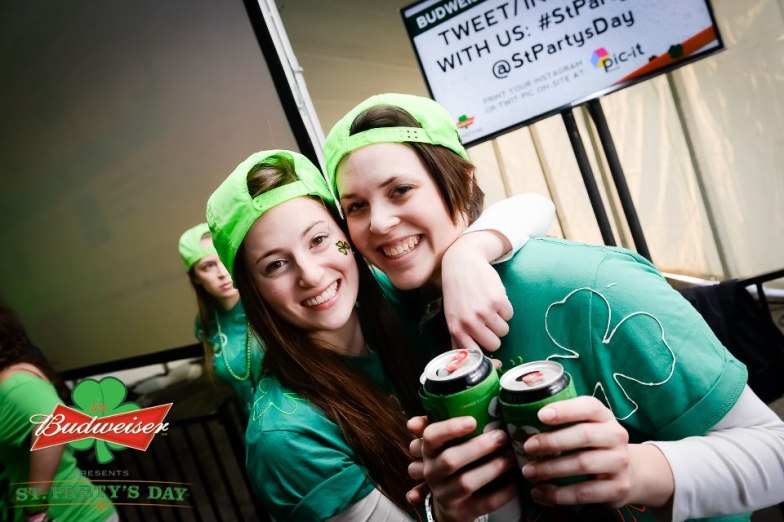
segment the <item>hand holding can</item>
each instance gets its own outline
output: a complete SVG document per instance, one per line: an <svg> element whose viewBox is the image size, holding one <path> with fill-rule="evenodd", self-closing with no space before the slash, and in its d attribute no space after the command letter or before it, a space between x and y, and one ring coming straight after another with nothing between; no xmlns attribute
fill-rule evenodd
<svg viewBox="0 0 784 522"><path fill-rule="evenodd" d="M422 457L422 463L413 463L409 470L414 469L417 479L424 478L431 492L436 519L453 517L472 519L503 507L519 508L519 487L515 462L508 449L508 437L500 428L497 412L499 381L498 374L491 362L479 350L452 350L435 358L428 364L421 378L420 398L428 416L428 424L421 418L409 420L409 426L421 439L412 442L412 455ZM411 490L411 498L421 498L421 492Z"/></svg>

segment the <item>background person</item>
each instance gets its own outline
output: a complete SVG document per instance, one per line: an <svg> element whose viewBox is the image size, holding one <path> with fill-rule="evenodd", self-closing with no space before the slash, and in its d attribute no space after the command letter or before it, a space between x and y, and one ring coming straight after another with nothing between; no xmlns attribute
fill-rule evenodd
<svg viewBox="0 0 784 522"><path fill-rule="evenodd" d="M70 393L38 348L33 345L15 312L4 304L0 304L0 420L0 520L40 522L51 520L66 522L114 522L118 520L117 514L108 498L80 473L72 450L64 444L34 451L29 451L35 437L33 433L36 426L30 421L33 415L50 415L56 405L64 402ZM85 486L93 493L83 498L73 499L57 491L67 487L69 491L84 491L76 486Z"/></svg>
<svg viewBox="0 0 784 522"><path fill-rule="evenodd" d="M239 294L228 271L218 257L213 245L208 225L203 223L184 231L179 241L179 252L187 270L191 284L195 292L198 306L198 314L195 321L195 336L204 345L206 366L209 372L233 389L239 399L245 419L247 419L252 401L254 387L260 375L263 356L263 349L251 332Z"/></svg>

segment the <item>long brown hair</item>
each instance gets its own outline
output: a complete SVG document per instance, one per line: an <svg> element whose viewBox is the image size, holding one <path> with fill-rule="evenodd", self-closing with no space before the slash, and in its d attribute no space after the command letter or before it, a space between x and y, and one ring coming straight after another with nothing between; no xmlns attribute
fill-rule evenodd
<svg viewBox="0 0 784 522"><path fill-rule="evenodd" d="M414 142L404 142L403 144L412 148L422 160L443 198L453 222L464 216L469 224L476 220L482 211L484 200L484 193L477 184L473 164L449 149L438 145ZM422 128L422 126L410 113L399 107L388 105L381 105L370 108L358 115L352 123L349 134L353 135L373 128L390 127L411 127Z"/></svg>
<svg viewBox="0 0 784 522"><path fill-rule="evenodd" d="M215 312L217 304L215 298L207 292L203 285L196 283L195 265L188 270L189 281L194 290L196 297L198 309L198 315L200 323L200 329L197 333L199 340L203 346L205 358L205 369L212 383L216 384L213 364L214 352L214 347L210 341L210 333L214 331L216 327L215 322Z"/></svg>
<svg viewBox="0 0 784 522"><path fill-rule="evenodd" d="M336 424L379 490L404 510L409 508L404 495L414 484L407 472L410 456L408 448L411 437L405 426L405 415L375 385L353 368L336 352L311 340L306 332L290 324L264 302L253 283L245 257L244 243L238 251L234 266L235 281L249 321L266 346L263 371L275 376L281 384L293 390L321 409L326 416ZM417 395L417 381L416 369L421 367L415 350L409 348L391 310L384 300L380 290L368 267L355 251L354 257L359 267L359 307L364 334L381 359L385 373L394 386L401 404L411 414L421 412ZM298 180L292 164L285 156L272 156L251 169L247 176L249 193L254 196ZM327 208L337 224L344 226L332 208Z"/></svg>
<svg viewBox="0 0 784 522"><path fill-rule="evenodd" d="M69 400L70 392L59 375L50 364L40 349L32 343L16 312L5 304L0 303L0 371L19 363L28 363L39 369L53 385L61 399L65 402Z"/></svg>

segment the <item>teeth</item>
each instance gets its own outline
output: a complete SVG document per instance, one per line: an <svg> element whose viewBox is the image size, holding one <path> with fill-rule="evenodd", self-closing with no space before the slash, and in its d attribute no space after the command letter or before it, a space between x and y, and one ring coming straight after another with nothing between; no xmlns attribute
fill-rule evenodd
<svg viewBox="0 0 784 522"><path fill-rule="evenodd" d="M336 295L338 281L334 281L322 294L313 298L308 299L304 301L305 305L310 307L319 305L327 301Z"/></svg>
<svg viewBox="0 0 784 522"><path fill-rule="evenodd" d="M398 245L392 248L382 247L384 254L389 257L396 257L409 252L418 244L420 240L419 236L409 236L405 241Z"/></svg>

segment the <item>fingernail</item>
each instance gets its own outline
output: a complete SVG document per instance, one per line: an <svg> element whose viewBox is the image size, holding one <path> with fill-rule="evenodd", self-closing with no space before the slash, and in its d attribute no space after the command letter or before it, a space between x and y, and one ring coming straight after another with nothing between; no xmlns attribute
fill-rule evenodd
<svg viewBox="0 0 784 522"><path fill-rule="evenodd" d="M539 448L540 444L539 440L535 438L530 439L524 443L524 450L529 453L533 453L534 452Z"/></svg>
<svg viewBox="0 0 784 522"><path fill-rule="evenodd" d="M496 430L494 433L493 437L495 441L501 443L501 442L505 442L507 440L507 436L505 432L501 430Z"/></svg>
<svg viewBox="0 0 784 522"><path fill-rule="evenodd" d="M531 498L536 502L544 505L548 505L544 502L543 503L544 493L538 488L533 488L530 493L531 494Z"/></svg>
<svg viewBox="0 0 784 522"><path fill-rule="evenodd" d="M536 469L534 465L532 464L526 464L522 469L523 474L527 479L531 479L535 478L536 474Z"/></svg>
<svg viewBox="0 0 784 522"><path fill-rule="evenodd" d="M538 416L540 420L545 421L552 420L556 418L556 413L554 409L548 407L544 407L538 412Z"/></svg>
<svg viewBox="0 0 784 522"><path fill-rule="evenodd" d="M472 418L467 418L462 421L461 426L466 429L471 428L474 426L474 422Z"/></svg>

